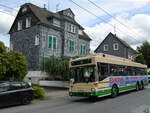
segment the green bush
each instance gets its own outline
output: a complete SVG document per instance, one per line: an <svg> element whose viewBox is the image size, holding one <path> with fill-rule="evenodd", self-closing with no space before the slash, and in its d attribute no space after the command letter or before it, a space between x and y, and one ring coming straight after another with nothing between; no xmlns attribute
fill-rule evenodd
<svg viewBox="0 0 150 113"><path fill-rule="evenodd" d="M53 80L59 80L68 81L69 79L69 61L71 57L56 57L53 56L49 57L49 58L45 60L45 70ZM72 57L72 59L78 58L78 56L74 56L76 57Z"/></svg>
<svg viewBox="0 0 150 113"><path fill-rule="evenodd" d="M38 86L32 88L34 88L34 97L38 99L43 98L45 94L45 92L44 88L42 88Z"/></svg>

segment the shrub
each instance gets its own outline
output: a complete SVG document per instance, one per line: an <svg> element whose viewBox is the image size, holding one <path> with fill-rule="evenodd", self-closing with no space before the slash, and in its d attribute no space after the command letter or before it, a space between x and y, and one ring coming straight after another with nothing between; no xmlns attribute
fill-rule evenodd
<svg viewBox="0 0 150 113"><path fill-rule="evenodd" d="M46 58L45 65L45 70L53 80L59 80L68 81L69 79L69 61L71 57L55 57L53 56L51 57L47 59ZM76 57L72 57L72 59L78 58L78 56L74 56Z"/></svg>
<svg viewBox="0 0 150 113"><path fill-rule="evenodd" d="M38 86L32 88L34 88L34 97L38 99L43 98L45 94L45 92L44 88L42 88Z"/></svg>

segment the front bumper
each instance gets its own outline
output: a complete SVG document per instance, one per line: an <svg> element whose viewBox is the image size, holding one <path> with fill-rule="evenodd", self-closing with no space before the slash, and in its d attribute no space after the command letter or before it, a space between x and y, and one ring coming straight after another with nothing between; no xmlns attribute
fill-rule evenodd
<svg viewBox="0 0 150 113"><path fill-rule="evenodd" d="M69 92L69 96L79 96L83 97L96 96L96 93L94 92Z"/></svg>

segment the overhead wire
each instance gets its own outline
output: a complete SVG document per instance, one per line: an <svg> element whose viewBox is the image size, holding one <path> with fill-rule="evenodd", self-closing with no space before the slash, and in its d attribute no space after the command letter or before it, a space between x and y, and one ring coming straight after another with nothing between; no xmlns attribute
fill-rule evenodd
<svg viewBox="0 0 150 113"><path fill-rule="evenodd" d="M74 4L87 12L92 15L96 17L107 24L114 28L114 25L110 23L106 23L108 22L104 19L98 16L92 12L81 6L72 0L68 0L70 1ZM141 43L143 42L139 41L132 36L126 33L123 32L125 31L123 31L118 28L117 27L118 31L119 31L124 34L128 35L130 39L132 37L136 42Z"/></svg>
<svg viewBox="0 0 150 113"><path fill-rule="evenodd" d="M97 5L97 4L90 0L88 0L88 1L102 11L108 15L116 21L126 28L131 32L131 31L134 32L134 36L136 34L137 36L137 32L139 35L139 32L138 32L134 30L129 28L131 26L128 26L122 22L118 19L116 18L111 14L103 8ZM142 36L140 33L140 37Z"/></svg>

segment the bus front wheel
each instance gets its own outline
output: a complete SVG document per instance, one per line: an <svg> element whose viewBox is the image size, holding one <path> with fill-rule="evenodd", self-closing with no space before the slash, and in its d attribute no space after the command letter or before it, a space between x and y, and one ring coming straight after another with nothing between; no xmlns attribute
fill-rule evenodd
<svg viewBox="0 0 150 113"><path fill-rule="evenodd" d="M117 96L119 91L117 85L113 85L112 89L111 90L111 97L113 97L113 98Z"/></svg>

